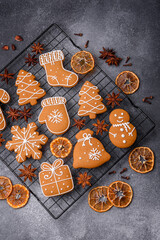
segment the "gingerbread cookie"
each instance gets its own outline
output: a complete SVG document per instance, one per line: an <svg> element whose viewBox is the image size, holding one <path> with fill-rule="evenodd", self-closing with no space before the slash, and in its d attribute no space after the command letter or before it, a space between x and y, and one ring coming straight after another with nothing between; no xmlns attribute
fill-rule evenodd
<svg viewBox="0 0 160 240"><path fill-rule="evenodd" d="M28 158L33 157L31 158L40 160L42 156L42 152L38 149L40 149L43 147L40 145L45 145L48 140L48 138L44 135L39 135L38 131L37 133L36 131L38 127L37 126L34 122L27 124L27 128L22 128L22 129L18 126L12 126L11 131L11 132L13 135L12 140L7 142L5 146L8 150L13 151L16 153L17 153L16 158L17 161L19 162L23 162Z"/></svg>
<svg viewBox="0 0 160 240"><path fill-rule="evenodd" d="M17 91L17 95L19 95L19 99L18 101L19 105L24 105L29 103L32 105L33 105L37 104L37 100L45 96L46 92L41 88L40 87L40 83L35 80L35 76L30 73L26 71L21 69L18 74L15 85L18 87Z"/></svg>
<svg viewBox="0 0 160 240"><path fill-rule="evenodd" d="M78 113L79 116L89 116L91 120L96 118L96 114L100 114L105 112L108 110L102 102L103 99L102 98L98 93L99 91L98 87L93 85L91 82L87 81L86 81L82 87L79 93L80 99L78 103L80 106Z"/></svg>
<svg viewBox="0 0 160 240"><path fill-rule="evenodd" d="M41 166L42 171L39 174L39 179L43 195L47 197L55 196L64 194L73 190L74 186L72 177L69 166L65 165L62 159L56 159L52 165L46 162L42 163Z"/></svg>
<svg viewBox="0 0 160 240"><path fill-rule="evenodd" d="M4 103L5 104L9 102L10 100L10 96L6 90L5 92L5 90L0 88L0 102Z"/></svg>
<svg viewBox="0 0 160 240"><path fill-rule="evenodd" d="M110 154L105 151L104 147L101 142L97 139L93 137L93 133L94 132L89 129L84 129L86 130L81 130L76 136L76 138L78 141L75 146L74 148L73 155L73 167L76 168L95 168L100 166L106 162L110 160Z"/></svg>
<svg viewBox="0 0 160 240"><path fill-rule="evenodd" d="M137 132L134 126L129 122L130 118L128 112L122 109L116 109L112 111L109 117L110 122L112 125L109 130L109 137L112 143L116 146L120 148L127 148L131 146L135 141L137 137Z"/></svg>
<svg viewBox="0 0 160 240"><path fill-rule="evenodd" d="M39 57L40 65L43 66L46 72L47 78L48 83L52 86L57 87L61 86L66 87L71 87L75 86L78 82L78 78L77 74L74 73L65 69L64 69L63 65L64 55L62 51L60 50L56 50L40 55Z"/></svg>
<svg viewBox="0 0 160 240"><path fill-rule="evenodd" d="M47 98L42 101L41 104L42 108L43 108L39 116L38 121L42 124L46 123L48 130L52 133L58 135L65 133L69 128L70 126L70 119L65 105L66 103L66 99L63 97L50 97L52 98Z"/></svg>
<svg viewBox="0 0 160 240"><path fill-rule="evenodd" d="M2 110L0 106L0 131L4 130L6 127L6 121Z"/></svg>

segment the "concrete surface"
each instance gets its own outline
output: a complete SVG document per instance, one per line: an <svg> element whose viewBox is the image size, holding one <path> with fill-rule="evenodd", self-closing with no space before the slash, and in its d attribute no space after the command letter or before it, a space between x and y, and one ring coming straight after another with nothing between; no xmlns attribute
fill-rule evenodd
<svg viewBox="0 0 160 240"><path fill-rule="evenodd" d="M156 128L148 137L144 139L141 145L152 147L156 157L154 170L146 175L142 175L130 170L127 173L131 178L129 182L132 186L134 191L134 196L132 204L127 209L120 209L114 208L108 212L103 214L98 214L90 209L87 202L87 193L63 215L58 220L54 220L43 208L32 195L26 207L19 210L15 210L9 207L5 201L0 201L0 240L40 240L45 239L54 240L70 240L74 239L93 240L105 239L110 240L126 240L130 239L135 240L156 240L160 239L160 182L159 165L160 142L159 138L160 128L160 114L159 110L160 94L160 86L159 67L160 57L159 53L160 45L160 21L159 17L160 5L158 0L119 0L69 1L60 0L48 1L36 0L32 1L22 0L0 0L0 38L1 46L12 43L15 35L19 34L23 36L24 42L17 43L18 49L14 52L0 50L0 69L7 63L47 27L53 22L58 23L82 48L88 38L90 42L88 50L98 57L102 47L110 47L115 49L120 57L131 56L132 67L127 69L133 70L140 78L140 88L134 95L130 96L132 100L146 112L156 122ZM117 175L105 175L97 185L101 185L108 184L113 181L120 179L119 170L124 167L128 167L127 156L113 168L117 171ZM114 79L119 72L125 69L122 65L119 67L108 67L102 60L97 58L99 65ZM19 182L0 161L0 175L5 175L11 178L14 184ZM153 95L154 99L151 105L142 103L142 97ZM84 38L79 38L73 35L74 32L84 32Z"/></svg>

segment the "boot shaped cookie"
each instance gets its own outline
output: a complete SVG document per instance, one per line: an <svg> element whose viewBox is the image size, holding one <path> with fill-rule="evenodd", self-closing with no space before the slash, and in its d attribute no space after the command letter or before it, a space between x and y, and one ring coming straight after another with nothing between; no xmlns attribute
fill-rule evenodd
<svg viewBox="0 0 160 240"><path fill-rule="evenodd" d="M77 74L74 73L65 69L64 69L63 65L64 55L62 51L60 50L57 50L53 51L40 55L39 59L41 67L42 66L43 66L46 72L47 78L47 80L50 85L55 87L60 86L67 87L71 87L75 86L78 82L78 78Z"/></svg>
<svg viewBox="0 0 160 240"><path fill-rule="evenodd" d="M101 142L97 139L93 137L93 131L89 130L91 129L87 129L85 130L81 130L76 136L76 138L78 141L75 146L74 148L73 157L73 167L76 168L95 168L101 165L110 160L110 154L105 151L104 147Z"/></svg>
<svg viewBox="0 0 160 240"><path fill-rule="evenodd" d="M0 110L0 131L5 129L6 125L6 121L3 113L1 107Z"/></svg>
<svg viewBox="0 0 160 240"><path fill-rule="evenodd" d="M98 93L99 91L98 87L93 85L91 82L87 81L83 84L83 85L79 93L80 99L78 103L80 106L78 113L79 116L89 116L91 120L96 118L96 114L100 114L105 112L108 110L102 102L103 99L102 98Z"/></svg>
<svg viewBox="0 0 160 240"><path fill-rule="evenodd" d="M126 148L131 146L135 141L137 137L137 132L134 126L129 122L130 118L129 113L122 109L116 109L112 111L109 117L110 122L112 125L109 130L109 137L111 142L116 146L120 148Z"/></svg>
<svg viewBox="0 0 160 240"><path fill-rule="evenodd" d="M41 112L40 111L39 119L38 119L41 124L46 123L48 130L52 133L58 135L65 133L68 129L70 125L70 119L65 105L66 103L66 99L63 97L53 97L45 99L41 102L42 109L43 108Z"/></svg>

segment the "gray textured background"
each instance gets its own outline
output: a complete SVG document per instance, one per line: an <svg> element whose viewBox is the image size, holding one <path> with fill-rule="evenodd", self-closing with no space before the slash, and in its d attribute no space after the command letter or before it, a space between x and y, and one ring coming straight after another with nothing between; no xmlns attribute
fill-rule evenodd
<svg viewBox="0 0 160 240"><path fill-rule="evenodd" d="M134 71L140 78L140 87L138 91L129 97L139 106L156 122L156 128L148 137L144 139L141 145L148 146L152 148L156 156L155 167L153 171L145 175L139 174L129 169L127 174L132 178L129 182L132 186L134 191L134 196L132 204L127 209L121 209L113 208L108 213L98 214L90 209L87 202L87 193L58 220L54 220L43 208L32 195L29 201L25 208L15 210L9 207L6 201L0 201L0 240L10 240L53 239L60 240L83 239L88 240L93 239L138 240L156 240L160 239L160 221L159 164L160 142L158 136L160 132L160 112L158 111L160 99L160 72L159 65L160 57L159 53L160 47L160 21L159 17L160 5L158 0L126 0L88 1L90 0L76 1L53 0L48 1L4 0L0 2L0 36L1 46L12 43L15 35L19 34L23 36L24 42L17 43L18 49L14 52L0 50L0 69L15 56L47 27L53 22L57 23L72 37L75 42L83 48L85 43L89 38L90 42L88 50L98 57L102 47L112 47L117 50L117 54L121 57L131 56L133 65L130 69ZM97 184L97 186L107 184L120 178L119 172L121 168L128 167L127 156L113 168L117 171L117 175L105 175ZM99 58L98 63L108 75L114 79L119 72L126 69L121 65L120 67L109 67ZM18 181L0 161L0 175L7 175L15 185ZM142 98L149 95L153 95L154 99L152 105L147 105L142 102ZM83 32L85 37L79 38L74 36L73 32Z"/></svg>

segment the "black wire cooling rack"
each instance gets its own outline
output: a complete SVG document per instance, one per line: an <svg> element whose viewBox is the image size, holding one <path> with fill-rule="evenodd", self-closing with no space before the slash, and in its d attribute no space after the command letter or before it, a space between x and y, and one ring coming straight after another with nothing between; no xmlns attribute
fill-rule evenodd
<svg viewBox="0 0 160 240"><path fill-rule="evenodd" d="M40 82L41 86L46 92L45 98L53 96L64 96L67 100L67 107L71 122L71 126L74 124L73 117L78 118L77 113L79 108L78 103L79 98L78 94L83 84L87 80L98 86L100 90L100 94L104 99L104 104L106 104L105 99L106 96L113 91L116 93L120 92L120 96L123 100L121 103L121 107L128 111L131 117L132 124L136 127L138 134L136 145L154 128L155 124L139 107L135 106L129 98L119 90L113 81L100 67L96 65L93 71L85 75L79 77L80 79L78 84L74 88L52 87L48 84L46 79L45 70L38 64L29 68L25 62L25 58L31 51L31 45L35 42L44 43L45 53L54 49L62 50L65 56L64 65L66 69L71 70L70 61L73 54L80 50L81 50L63 30L57 24L53 24L47 29L1 70L2 73L6 67L9 72L15 73L15 80L20 69L23 69L30 72L36 76L36 80ZM19 178L20 171L17 169L23 168L22 164L18 163L15 158L15 153L7 150L3 145L0 149L0 153L1 159L6 165L20 180L30 191L35 196L39 202L49 213L53 218L57 219L79 199L90 188L89 186L84 189L77 185L76 176L77 178L79 172L87 171L92 177L91 182L92 186L116 164L123 157L132 149L120 149L114 146L109 140L108 133L104 133L101 137L100 135L96 136L103 144L105 148L111 155L111 160L100 167L93 169L74 169L72 166L73 161L72 154L64 160L66 164L68 164L71 170L75 187L73 191L65 195L48 198L42 194L38 178L38 172L41 170L40 167L41 163L45 161L52 163L56 158L51 154L49 145L52 140L57 137L48 131L45 124L41 125L38 121L38 116L41 110L41 98L36 105L32 107L32 117L29 122L33 121L37 124L39 132L48 136L49 140L47 144L42 148L43 154L41 160L28 159L25 163L25 165L29 165L31 163L33 167L37 168L36 172L37 178L34 178L32 182L28 180L24 183L23 178ZM6 105L2 104L2 108L5 115L10 105L13 108L23 109L18 104L18 97L16 93L15 81L10 80L8 85L1 82L1 87L8 91L11 97L10 103ZM3 137L6 141L11 140L12 136L10 130L12 125L18 125L21 127L26 127L27 123L23 119L16 122L11 122L6 115L7 122L7 126L3 133ZM78 131L77 127L70 127L70 128L63 136L69 138L74 146L76 142L75 135ZM109 124L108 116L112 110L109 106L107 112L97 116L100 120L105 119L107 124ZM90 120L87 116L85 128L95 130L92 124L97 120Z"/></svg>

